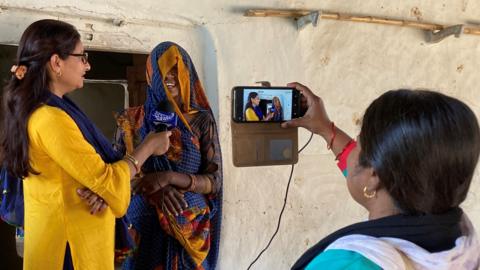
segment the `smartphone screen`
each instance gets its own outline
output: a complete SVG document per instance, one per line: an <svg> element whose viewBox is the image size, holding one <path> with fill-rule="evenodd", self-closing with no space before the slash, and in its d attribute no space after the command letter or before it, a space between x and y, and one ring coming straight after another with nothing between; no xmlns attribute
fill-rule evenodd
<svg viewBox="0 0 480 270"><path fill-rule="evenodd" d="M290 120L299 116L299 92L293 88L279 87L271 87L267 88L263 87L240 87L233 87L233 98L232 117L235 122L281 122Z"/></svg>

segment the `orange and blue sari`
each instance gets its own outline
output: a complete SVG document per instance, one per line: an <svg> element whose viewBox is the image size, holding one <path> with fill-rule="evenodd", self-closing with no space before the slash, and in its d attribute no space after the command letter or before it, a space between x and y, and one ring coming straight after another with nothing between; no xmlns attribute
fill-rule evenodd
<svg viewBox="0 0 480 270"><path fill-rule="evenodd" d="M130 110L136 118L144 116L142 125L138 132L141 138L155 129L148 116L165 98L172 104L179 119L177 127L172 132L170 149L164 156L152 157L144 164L144 172L165 171L170 170L182 173L207 175L212 183L212 193L207 195L190 192L184 194L188 207L181 215L174 216L149 203L143 195L133 195L127 214L128 219L131 223L137 239L137 250L123 264L124 269L215 269L219 250L220 231L222 207L222 165L220 148L216 124L206 96L190 57L184 49L171 42L165 42L158 45L147 58L147 98L143 108ZM164 83L165 76L173 67L177 68L182 104L178 107L168 92ZM185 114L189 116L187 121Z"/></svg>

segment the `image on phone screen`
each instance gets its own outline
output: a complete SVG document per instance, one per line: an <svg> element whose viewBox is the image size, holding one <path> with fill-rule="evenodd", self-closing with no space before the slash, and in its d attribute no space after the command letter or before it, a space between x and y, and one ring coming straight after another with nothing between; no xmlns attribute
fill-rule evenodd
<svg viewBox="0 0 480 270"><path fill-rule="evenodd" d="M244 89L243 95L244 113L244 121L275 121L275 122L291 120L292 104L292 90L288 89Z"/></svg>
<svg viewBox="0 0 480 270"><path fill-rule="evenodd" d="M288 121L298 116L298 91L292 88L272 87L267 88L263 87L233 87L233 94L234 98L233 103L233 119L237 122L279 122Z"/></svg>

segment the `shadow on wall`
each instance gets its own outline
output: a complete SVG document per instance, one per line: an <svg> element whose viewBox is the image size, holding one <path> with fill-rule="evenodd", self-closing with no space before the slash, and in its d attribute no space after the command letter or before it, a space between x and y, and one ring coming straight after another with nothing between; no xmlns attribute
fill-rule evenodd
<svg viewBox="0 0 480 270"><path fill-rule="evenodd" d="M217 52L212 35L205 27L198 27L197 31L198 37L201 42L200 55L197 59L199 59L201 63L194 63L197 68L202 66L202 81L214 115L218 124L219 118L219 96L218 75L218 71Z"/></svg>

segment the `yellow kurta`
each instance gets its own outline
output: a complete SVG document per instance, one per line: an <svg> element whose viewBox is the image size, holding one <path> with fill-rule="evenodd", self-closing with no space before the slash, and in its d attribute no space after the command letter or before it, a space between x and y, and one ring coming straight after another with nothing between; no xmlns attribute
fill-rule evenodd
<svg viewBox="0 0 480 270"><path fill-rule="evenodd" d="M130 172L127 164L124 160L111 164L106 164L95 150L84 138L80 130L71 117L62 110L55 107L44 105L32 113L28 123L29 151L31 166L39 175L30 174L24 181L25 225L24 269L47 269L51 270L62 269L67 241L71 250L74 268L78 270L98 269L107 270L114 268L114 236L115 218L125 215L130 199ZM76 189L86 187L102 197L110 206L99 214L91 215L87 204L76 193Z"/></svg>
<svg viewBox="0 0 480 270"><path fill-rule="evenodd" d="M255 109L249 108L247 108L245 112L246 120L247 121L260 121L259 117L256 114L254 110Z"/></svg>

